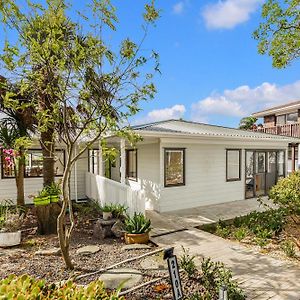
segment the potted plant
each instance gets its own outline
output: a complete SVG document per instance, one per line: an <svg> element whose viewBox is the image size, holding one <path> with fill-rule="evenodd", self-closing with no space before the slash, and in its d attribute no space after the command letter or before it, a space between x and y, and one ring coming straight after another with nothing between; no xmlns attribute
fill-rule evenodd
<svg viewBox="0 0 300 300"><path fill-rule="evenodd" d="M43 188L39 193L38 196L35 196L33 201L35 206L39 206L46 205L50 204L50 198L47 187Z"/></svg>
<svg viewBox="0 0 300 300"><path fill-rule="evenodd" d="M48 194L50 198L50 202L53 203L57 203L60 199L61 191L60 184L58 183L52 182L52 184L46 188L48 192Z"/></svg>
<svg viewBox="0 0 300 300"><path fill-rule="evenodd" d="M0 247L10 247L19 245L21 242L21 233L20 229L23 222L23 215L20 215L20 214L17 210L13 212L8 208L10 207L1 206L0 215Z"/></svg>
<svg viewBox="0 0 300 300"><path fill-rule="evenodd" d="M110 204L105 204L102 208L103 219L106 220L108 220L112 218L112 216L113 206Z"/></svg>
<svg viewBox="0 0 300 300"><path fill-rule="evenodd" d="M151 222L150 220L146 218L144 214L140 213L139 214L135 213L133 217L127 217L125 220L125 240L126 244L147 244L149 240L149 233L151 229Z"/></svg>

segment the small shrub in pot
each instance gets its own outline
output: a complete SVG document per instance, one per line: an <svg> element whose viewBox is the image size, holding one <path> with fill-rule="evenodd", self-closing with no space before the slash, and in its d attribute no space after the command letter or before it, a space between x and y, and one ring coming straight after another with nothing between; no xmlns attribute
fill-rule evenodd
<svg viewBox="0 0 300 300"><path fill-rule="evenodd" d="M145 215L141 213L133 213L135 214L131 217L127 217L125 220L125 242L128 244L138 243L139 244L144 244L148 243L149 239L149 233L151 229L151 221L145 217Z"/></svg>

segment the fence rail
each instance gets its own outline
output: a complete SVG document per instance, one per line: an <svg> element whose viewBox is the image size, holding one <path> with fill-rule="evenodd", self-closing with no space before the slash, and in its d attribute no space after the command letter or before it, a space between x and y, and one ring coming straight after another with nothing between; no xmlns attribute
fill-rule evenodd
<svg viewBox="0 0 300 300"><path fill-rule="evenodd" d="M145 213L145 198L143 192L138 185L135 185L133 189L129 186L104 177L87 172L86 175L86 196L91 199L98 201L102 206L108 203L125 205L128 209L128 214L133 216L134 212L140 213Z"/></svg>

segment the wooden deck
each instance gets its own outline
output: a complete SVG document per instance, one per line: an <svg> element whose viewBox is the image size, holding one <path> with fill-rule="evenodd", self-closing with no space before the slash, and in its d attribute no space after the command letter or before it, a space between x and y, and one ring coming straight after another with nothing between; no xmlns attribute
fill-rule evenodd
<svg viewBox="0 0 300 300"><path fill-rule="evenodd" d="M275 125L277 126L267 127L260 127L254 128L251 130L258 132L262 132L270 134L278 135L289 136L293 137L300 138L300 123L292 123L294 124Z"/></svg>

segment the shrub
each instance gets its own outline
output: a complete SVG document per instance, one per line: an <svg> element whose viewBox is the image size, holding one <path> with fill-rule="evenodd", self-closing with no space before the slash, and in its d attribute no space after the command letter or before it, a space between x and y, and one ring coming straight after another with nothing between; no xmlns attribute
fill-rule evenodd
<svg viewBox="0 0 300 300"><path fill-rule="evenodd" d="M230 227L222 227L222 226L218 224L216 227L216 232L215 230L216 235L217 235L223 238L227 238L229 237L231 232Z"/></svg>
<svg viewBox="0 0 300 300"><path fill-rule="evenodd" d="M290 240L287 240L281 243L281 248L287 257L295 257L296 253L295 247L295 243L294 242Z"/></svg>
<svg viewBox="0 0 300 300"><path fill-rule="evenodd" d="M278 182L275 186L273 186L269 193L269 197L275 204L284 209L288 212L292 214L299 214L300 210L300 171L296 171L291 174L287 177L280 180Z"/></svg>
<svg viewBox="0 0 300 300"><path fill-rule="evenodd" d="M224 264L219 262L214 262L209 258L207 259L203 259L201 266L202 274L201 282L206 289L211 298L203 298L206 299L217 299L219 292L220 286L226 286L228 293L228 299L233 300L242 300L246 299L246 298L242 290L239 288L237 283L232 278L232 272L225 268Z"/></svg>
<svg viewBox="0 0 300 300"><path fill-rule="evenodd" d="M179 259L179 264L182 269L186 272L189 277L192 277L195 273L197 269L194 260L195 260L195 256L192 256L190 255L188 250L183 247L182 246L183 252Z"/></svg>
<svg viewBox="0 0 300 300"><path fill-rule="evenodd" d="M48 284L43 280L37 280L27 275L23 275L19 277L12 275L0 281L0 299L23 299L21 300L51 299L79 300L86 299L110 300L125 299L122 297L118 297L117 293L107 294L102 281L95 281L86 286L77 286L71 280L59 286L54 284Z"/></svg>
<svg viewBox="0 0 300 300"><path fill-rule="evenodd" d="M145 217L146 216L141 213L138 214L136 213L135 212L133 217L127 217L125 220L125 231L130 234L140 234L149 232L151 228L151 221Z"/></svg>
<svg viewBox="0 0 300 300"><path fill-rule="evenodd" d="M248 229L244 227L242 227L238 228L236 231L235 229L234 236L238 241L244 240L243 239L247 236L248 230Z"/></svg>

